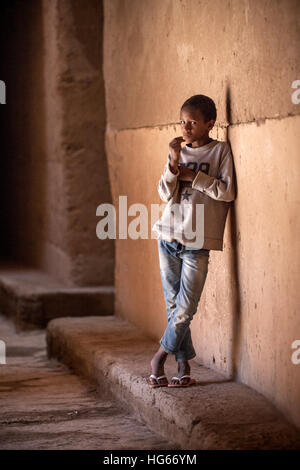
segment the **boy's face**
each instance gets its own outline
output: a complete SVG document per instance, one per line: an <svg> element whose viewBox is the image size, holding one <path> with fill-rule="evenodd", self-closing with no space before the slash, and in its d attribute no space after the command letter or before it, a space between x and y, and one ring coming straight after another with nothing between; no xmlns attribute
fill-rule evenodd
<svg viewBox="0 0 300 470"><path fill-rule="evenodd" d="M197 141L201 142L208 137L208 133L213 127L215 121L211 120L207 122L204 122L204 118L200 110L190 107L186 107L181 110L180 115L180 120L182 131L183 137L187 143L191 143Z"/></svg>

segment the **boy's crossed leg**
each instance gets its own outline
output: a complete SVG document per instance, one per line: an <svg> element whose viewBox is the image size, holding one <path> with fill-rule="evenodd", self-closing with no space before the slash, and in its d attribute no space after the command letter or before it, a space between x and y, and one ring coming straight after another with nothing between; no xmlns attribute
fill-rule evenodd
<svg viewBox="0 0 300 470"><path fill-rule="evenodd" d="M207 252L198 251L182 250L182 245L172 242L158 241L159 246L160 268L164 294L167 309L168 325L166 330L160 342L160 347L151 361L152 370L154 375L161 376L155 383L163 385L167 385L167 380L164 374L164 364L169 353L175 354L176 361L178 362L178 375L179 379L171 379L171 385L187 384L190 380L187 376L180 380L180 377L190 374L190 367L187 357L190 359L196 356L192 343L189 324L196 310L206 278L208 261ZM185 315L184 321L178 319ZM180 328L174 328L178 322ZM175 304L178 300L179 305Z"/></svg>

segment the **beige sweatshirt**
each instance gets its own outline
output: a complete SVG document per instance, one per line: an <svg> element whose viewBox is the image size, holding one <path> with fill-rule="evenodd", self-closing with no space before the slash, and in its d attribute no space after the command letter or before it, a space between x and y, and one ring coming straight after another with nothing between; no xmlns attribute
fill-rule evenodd
<svg viewBox="0 0 300 470"><path fill-rule="evenodd" d="M227 213L231 202L236 196L233 178L233 159L229 143L213 139L210 143L194 149L189 143L181 149L179 163L187 166L196 172L196 176L192 182L178 180L179 170L176 174L172 173L169 166L170 152L158 185L158 192L162 200L167 203L162 215L155 223L152 228L159 238L169 241L177 240L188 248L193 249L200 249L202 248L223 251L223 237Z"/></svg>

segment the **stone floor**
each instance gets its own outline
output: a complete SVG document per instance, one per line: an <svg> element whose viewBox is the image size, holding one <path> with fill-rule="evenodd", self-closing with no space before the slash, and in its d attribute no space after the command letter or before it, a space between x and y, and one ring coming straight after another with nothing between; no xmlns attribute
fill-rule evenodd
<svg viewBox="0 0 300 470"><path fill-rule="evenodd" d="M138 421L110 396L105 397L97 392L97 386L76 375L63 364L54 359L47 359L45 335L45 330L37 330L17 333L11 321L0 315L0 339L6 342L6 364L0 364L0 450L25 449L53 450L58 449L122 449L161 449L176 449L176 447L151 431L143 424Z"/></svg>

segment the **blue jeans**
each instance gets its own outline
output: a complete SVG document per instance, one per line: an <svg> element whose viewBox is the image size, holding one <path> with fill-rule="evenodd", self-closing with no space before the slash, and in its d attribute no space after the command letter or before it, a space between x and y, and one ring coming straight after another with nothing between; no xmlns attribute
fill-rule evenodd
<svg viewBox="0 0 300 470"><path fill-rule="evenodd" d="M206 249L202 249L194 250L188 249L178 241L168 242L158 237L158 247L161 277L166 307L168 325L160 341L161 345L166 352L174 354L176 361L186 361L191 359L196 356L192 341L190 328L189 326L194 314L196 313L198 305L205 282L208 270L209 256L210 252Z"/></svg>

